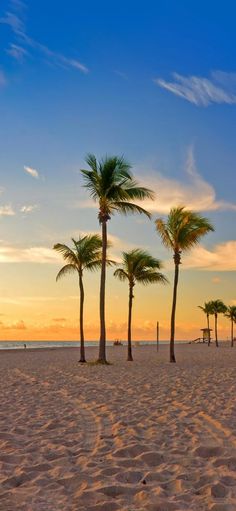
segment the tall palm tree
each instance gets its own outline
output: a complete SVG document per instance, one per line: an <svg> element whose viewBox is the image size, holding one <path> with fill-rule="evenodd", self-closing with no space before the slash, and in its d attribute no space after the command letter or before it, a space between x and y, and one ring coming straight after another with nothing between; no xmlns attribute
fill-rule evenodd
<svg viewBox="0 0 236 511"><path fill-rule="evenodd" d="M111 157L106 157L98 162L94 154L89 154L85 160L89 167L89 170L81 169L85 184L85 186L89 191L91 196L98 204L98 220L102 227L102 259L100 289L100 337L98 362L102 363L106 363L106 338L105 315L105 292L106 270L107 234L107 223L111 218L111 216L117 212L125 214L132 213L137 213L144 214L150 218L150 214L144 209L133 201L141 201L147 198L153 199L154 195L152 191L144 187L140 186L132 176L130 164L122 157L115 156Z"/></svg>
<svg viewBox="0 0 236 511"><path fill-rule="evenodd" d="M209 346L211 342L210 331L210 324L209 317L212 313L212 309L211 302L206 302L205 301L204 306L197 306L206 314L207 320L208 337L208 346Z"/></svg>
<svg viewBox="0 0 236 511"><path fill-rule="evenodd" d="M146 285L153 283L166 283L167 281L166 277L158 271L162 268L162 263L157 259L153 257L147 252L138 248L127 252L123 252L122 263L122 267L117 269L114 273L114 276L118 278L122 281L128 281L129 289L128 321L128 354L127 361L133 361L132 352L131 335L132 313L132 307L134 295L133 290L136 282Z"/></svg>
<svg viewBox="0 0 236 511"><path fill-rule="evenodd" d="M87 235L82 237L77 241L72 238L73 247L71 248L64 244L58 243L53 248L62 255L66 263L58 273L56 278L57 282L61 278L75 272L78 273L80 294L80 362L86 362L85 356L84 335L83 317L84 305L84 296L83 273L85 270L94 271L101 267L102 251L102 240L100 235L93 234L95 235Z"/></svg>
<svg viewBox="0 0 236 511"><path fill-rule="evenodd" d="M185 209L185 207L179 206L171 209L166 221L160 218L156 220L156 228L161 238L164 245L169 249L173 251L173 256L175 267L173 294L171 321L170 350L170 362L175 363L176 361L174 349L175 329L175 320L177 296L177 291L179 275L179 266L181 263L181 253L191 249L194 246L199 243L200 239L210 231L215 230L208 219L190 210Z"/></svg>
<svg viewBox="0 0 236 511"><path fill-rule="evenodd" d="M234 305L230 306L228 306L226 312L225 311L225 315L229 320L230 318L231 324L231 347L235 346L234 345L234 323L236 323L236 306Z"/></svg>
<svg viewBox="0 0 236 511"><path fill-rule="evenodd" d="M224 304L222 300L216 299L218 300L215 300L210 302L211 306L211 314L214 315L215 321L215 339L216 347L219 347L218 338L218 314L225 314L225 313L227 309L226 305Z"/></svg>

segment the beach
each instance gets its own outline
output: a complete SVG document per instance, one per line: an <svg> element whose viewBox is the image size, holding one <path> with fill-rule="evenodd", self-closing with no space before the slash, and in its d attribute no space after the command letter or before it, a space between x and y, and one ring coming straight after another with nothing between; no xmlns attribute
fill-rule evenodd
<svg viewBox="0 0 236 511"><path fill-rule="evenodd" d="M235 511L236 507L236 349L225 346L187 345L176 345L177 364L168 364L168 346L160 346L158 354L155 346L139 346L133 348L134 362L126 362L126 346L108 347L108 358L111 364L107 366L78 364L79 352L77 348L1 351L0 356L0 376L1 398L0 421L0 511L172 511L192 510ZM86 351L88 361L96 360L97 348L89 347Z"/></svg>

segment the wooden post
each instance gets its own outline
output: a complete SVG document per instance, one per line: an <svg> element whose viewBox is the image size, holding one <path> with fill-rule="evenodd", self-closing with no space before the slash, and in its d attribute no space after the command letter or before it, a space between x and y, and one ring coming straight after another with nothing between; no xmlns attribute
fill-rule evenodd
<svg viewBox="0 0 236 511"><path fill-rule="evenodd" d="M156 332L157 347L157 352L159 349L159 321L157 321Z"/></svg>

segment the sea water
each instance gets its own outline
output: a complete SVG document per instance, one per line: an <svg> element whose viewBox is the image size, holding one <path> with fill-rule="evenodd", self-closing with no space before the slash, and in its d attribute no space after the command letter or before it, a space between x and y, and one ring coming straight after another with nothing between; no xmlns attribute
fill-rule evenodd
<svg viewBox="0 0 236 511"><path fill-rule="evenodd" d="M63 348L80 347L80 341L0 341L0 349L23 349L28 348L32 349L53 348ZM133 346L148 345L156 345L156 341L138 340L140 341L133 341ZM94 346L94 347L98 346L98 341L94 340L89 341L85 341L85 347ZM114 341L107 341L107 346L113 346ZM169 343L169 340L162 340L159 344L164 344ZM185 343L188 341L176 341L176 343ZM122 345L127 345L127 341L122 341Z"/></svg>

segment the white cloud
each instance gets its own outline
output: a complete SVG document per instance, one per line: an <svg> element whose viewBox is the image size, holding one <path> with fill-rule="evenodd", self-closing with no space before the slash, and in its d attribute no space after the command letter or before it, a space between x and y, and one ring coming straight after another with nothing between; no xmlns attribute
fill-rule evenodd
<svg viewBox="0 0 236 511"><path fill-rule="evenodd" d="M164 177L161 173L156 173L151 175L145 174L145 185L154 190L156 197L154 201L146 200L139 204L151 212L155 213L156 212L164 214L168 213L171 207L175 207L178 205L183 205L195 211L204 211L227 210L236 211L236 203L232 203L222 200L217 200L215 191L213 186L204 180L197 170L194 158L192 145L188 150L185 170L186 178L184 182Z"/></svg>
<svg viewBox="0 0 236 511"><path fill-rule="evenodd" d="M155 79L154 81L157 85L190 102L198 106L207 106L214 103L236 104L236 73L227 73L218 71L211 73L210 79L205 77L191 76L186 77L177 73L173 73L173 81L167 81L161 78Z"/></svg>
<svg viewBox="0 0 236 511"><path fill-rule="evenodd" d="M21 207L20 212L27 214L32 212L33 211L38 208L38 205L36 204L32 205L25 205Z"/></svg>
<svg viewBox="0 0 236 511"><path fill-rule="evenodd" d="M52 249L45 247L36 247L24 248L8 246L0 246L0 263L45 263L57 263L61 262L61 257Z"/></svg>
<svg viewBox="0 0 236 511"><path fill-rule="evenodd" d="M188 148L184 172L184 176L183 180L179 180L165 177L162 173L155 170L148 170L146 165L139 165L134 169L134 173L137 177L138 181L155 192L155 197L154 201L150 200L141 201L140 205L152 213L156 213L167 214L171 208L179 205L183 205L195 211L212 211L225 210L236 211L236 203L232 203L224 200L217 199L214 187L203 178L197 169L194 157L193 145ZM84 209L97 209L99 205L88 196L86 199L82 198L74 202L70 201L69 207Z"/></svg>
<svg viewBox="0 0 236 511"><path fill-rule="evenodd" d="M212 250L208 249L201 245L199 245L192 249L190 253L183 256L183 268L188 269L195 268L202 269L210 271L236 271L236 240L230 240L223 243L217 244Z"/></svg>
<svg viewBox="0 0 236 511"><path fill-rule="evenodd" d="M14 216L15 214L15 213L11 205L3 205L5 206L0 206L0 217L3 216Z"/></svg>
<svg viewBox="0 0 236 511"><path fill-rule="evenodd" d="M10 28L18 43L20 40L21 46L11 42L11 49L6 51L14 58L18 60L22 60L22 57L29 53L25 48L36 51L37 53L47 57L50 62L57 66L76 69L84 73L88 73L88 68L76 58L67 57L60 53L53 51L48 47L42 44L38 41L28 36L26 31L25 24L23 20L23 16L24 6L23 2L15 1L10 2L11 6L8 12L5 12L4 16L0 20L0 24L4 24L10 27Z"/></svg>
<svg viewBox="0 0 236 511"><path fill-rule="evenodd" d="M39 178L39 174L37 170L33 168L28 166L24 166L24 170L33 177L37 179Z"/></svg>

